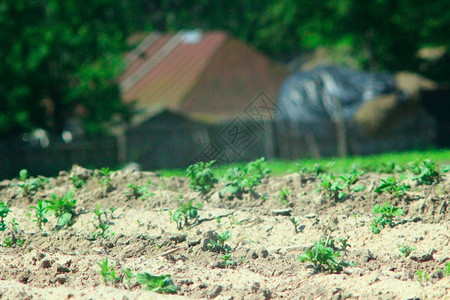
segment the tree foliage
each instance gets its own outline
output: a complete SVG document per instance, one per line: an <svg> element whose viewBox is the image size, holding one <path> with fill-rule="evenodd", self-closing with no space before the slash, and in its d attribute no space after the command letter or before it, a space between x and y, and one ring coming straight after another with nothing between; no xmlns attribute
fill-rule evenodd
<svg viewBox="0 0 450 300"><path fill-rule="evenodd" d="M131 16L132 6L127 1L115 0L4 0L0 4L0 131L4 133L16 130L25 130L37 126L50 129L59 134L64 129L65 119L77 112L84 119L87 130L93 132L101 130L101 125L110 120L113 115L125 111L119 96L119 90L115 80L123 69L122 54L126 45L126 37L132 28Z"/></svg>
<svg viewBox="0 0 450 300"><path fill-rule="evenodd" d="M151 20L152 25L163 31L191 28L220 29L229 31L234 35L252 44L259 49L274 57L282 58L307 49L313 49L320 46L331 47L345 47L351 50L352 54L360 58L362 67L373 69L387 69L396 70L417 68L416 52L421 46L437 45L450 46L450 41L447 33L450 27L450 0L426 2L414 0L369 0L365 1L343 0L325 0L319 1L297 0L272 0L216 1L200 0L195 2L186 0L165 0L155 1L147 0Z"/></svg>
<svg viewBox="0 0 450 300"><path fill-rule="evenodd" d="M115 114L125 115L126 109L120 101L120 95L116 80L124 68L123 53L126 49L126 38L131 32L152 28L165 32L185 29L224 30L271 56L278 59L292 57L302 51L323 47L344 49L358 59L361 67L368 69L417 70L419 66L416 55L418 49L424 46L450 46L448 35L450 27L450 0L426 2L414 0L323 0L319 1L299 0L200 0L196 1L178 0L1 0L0 5L0 134L39 127L51 129L56 133L62 132L66 119L75 114L82 117L86 129L90 132L100 131Z"/></svg>

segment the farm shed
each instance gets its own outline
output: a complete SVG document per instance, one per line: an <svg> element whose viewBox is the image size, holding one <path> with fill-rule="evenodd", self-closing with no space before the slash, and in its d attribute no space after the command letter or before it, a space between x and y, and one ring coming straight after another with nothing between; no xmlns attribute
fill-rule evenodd
<svg viewBox="0 0 450 300"><path fill-rule="evenodd" d="M141 164L143 168L184 167L198 159L198 155L216 139L224 141L220 137L224 129L238 118L238 123L255 134L259 130L243 123L256 121L249 114L252 104L259 105L261 101L272 107L275 103L280 86L288 74L282 65L278 64L241 41L230 36L224 32L205 32L196 31L181 31L175 34L165 34L154 32L145 37L132 52L127 55L128 69L120 79L120 84L123 100L127 103L133 103L139 112L134 118L131 125L124 134L124 156L127 161L135 161ZM232 159L245 159L247 153L255 149L256 153L248 154L250 158L263 154L253 141L244 151L234 151Z"/></svg>

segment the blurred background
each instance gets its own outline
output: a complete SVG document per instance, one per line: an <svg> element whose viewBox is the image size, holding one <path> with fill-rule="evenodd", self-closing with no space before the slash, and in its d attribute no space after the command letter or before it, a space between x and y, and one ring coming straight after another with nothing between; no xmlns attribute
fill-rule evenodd
<svg viewBox="0 0 450 300"><path fill-rule="evenodd" d="M31 174L54 175L76 163L86 167L120 167L135 161L142 169L183 168L199 160L216 160L220 163L236 162L260 157L289 159L360 155L415 149L450 147L450 58L448 48L450 44L450 1L378 0L326 0L322 1L290 0L193 1L179 0L1 0L0 5L0 178L16 177L20 169L27 168Z"/></svg>

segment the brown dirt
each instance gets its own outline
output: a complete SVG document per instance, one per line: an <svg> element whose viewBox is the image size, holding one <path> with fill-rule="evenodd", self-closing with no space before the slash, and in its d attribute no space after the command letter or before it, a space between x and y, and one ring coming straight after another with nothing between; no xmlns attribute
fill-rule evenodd
<svg viewBox="0 0 450 300"><path fill-rule="evenodd" d="M450 276L443 277L441 272L450 256L450 232L449 228L450 180L448 175L441 183L431 186L415 185L413 181L406 201L399 201L388 195L378 195L373 192L381 177L388 176L372 173L363 175L358 182L367 186L366 191L354 193L343 202L326 201L319 192L315 193L317 177L294 174L281 177L268 177L253 195L245 194L242 199L221 197L218 192L224 187L221 182L210 194L203 196L193 192L184 178L162 178L151 172L117 171L113 175L114 190L104 193L98 180L91 171L75 166L71 172L61 172L57 178L51 178L45 189L29 197L18 194L17 180L0 182L0 201L7 202L11 211L6 221L16 220L20 229L19 238L25 239L24 246L0 247L0 298L12 299L162 299L190 298L245 299L450 299ZM32 221L28 207L36 204L37 199L50 199L52 192L59 196L73 187L69 178L73 173L87 177L87 184L76 192L77 205L75 223L66 229L52 231L56 221L52 215L41 233ZM97 263L106 258L115 264L120 275L120 269L129 268L135 273L146 271L155 275L170 274L180 289L177 295L158 295L142 289L137 283L128 291L121 282L113 286L104 285ZM306 263L299 262L296 258L321 237L326 238L331 235L334 239L349 237L350 248L343 252L343 260L356 263L338 274L317 273ZM195 198L203 204L198 223L179 232L175 222L170 222L169 210L176 210L180 198L187 200ZM383 229L380 234L374 235L370 230L373 206L389 201L403 208L405 214L396 218L396 227ZM219 254L205 250L205 241L211 234L223 232L228 229L233 236L227 243L231 248L232 257L236 264L229 268L221 268ZM92 211L99 204L102 209L118 207L108 222L115 235L107 239L91 239L95 216ZM128 183L145 184L150 179L151 189L154 195L145 200L135 199L126 195ZM299 220L300 233L295 233L289 216L279 215L274 210L287 210ZM417 248L409 257L402 257L398 245L413 246ZM292 192L287 204L280 202L279 191L287 188ZM422 270L429 275L429 280L419 282L416 272ZM9 232L0 233L0 243Z"/></svg>

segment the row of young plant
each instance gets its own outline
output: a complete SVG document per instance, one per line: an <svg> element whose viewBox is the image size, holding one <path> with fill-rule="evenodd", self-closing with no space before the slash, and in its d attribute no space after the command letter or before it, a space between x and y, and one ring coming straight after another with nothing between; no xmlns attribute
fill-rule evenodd
<svg viewBox="0 0 450 300"><path fill-rule="evenodd" d="M367 171L355 167L349 174L343 175L337 177L328 171L331 166L323 166L319 164L315 164L311 169L301 167L299 171L301 175L308 174L316 174L321 181L318 189L325 191L328 198L335 200L342 200L350 193L364 190L366 186L360 185L355 185L361 175ZM260 184L262 179L271 171L266 167L264 158L259 159L249 163L241 169L240 167L229 168L226 173L223 180L227 186L220 192L224 193L228 191L235 195L244 192L254 192L254 188ZM412 178L419 184L429 185L441 181L443 174L450 171L450 165L442 165L439 169L436 163L429 160L418 160L407 164L407 170L393 162L384 163L378 170L379 173L402 173L408 170L413 174ZM216 161L209 162L199 162L188 167L186 172L187 176L190 180L190 186L194 191L198 191L204 194L208 193L218 181L212 168ZM397 185L408 178L408 174L401 174L397 179L394 175L382 180L391 193L401 194L410 189L405 185Z"/></svg>
<svg viewBox="0 0 450 300"><path fill-rule="evenodd" d="M328 172L330 165L324 166L316 164L310 169L301 166L299 172L302 174L314 174L318 175L321 181L320 188L324 190L329 198L336 200L340 200L344 198L351 192L363 191L365 187L361 185L352 186L365 171L361 169L355 168L350 174L337 177ZM264 158L260 158L247 164L244 168L238 167L233 167L228 169L223 179L225 183L225 188L220 192L224 193L229 192L234 195L237 195L248 192L254 192L255 187L261 184L261 180L271 171L266 167ZM218 181L212 168L216 161L199 162L188 167L186 171L186 175L190 181L190 186L193 190L206 194L211 190ZM408 164L407 168L413 175L412 179L417 181L420 184L432 184L441 180L443 173L450 171L450 165L444 165L439 169L437 164L429 160L415 161ZM49 182L48 178L40 176L36 178L29 178L27 170L21 170L19 174L19 179L23 182L16 185L21 188L21 192L27 196L40 189ZM137 198L143 199L153 195L149 190L151 180L145 185L137 185L133 183L129 184L127 194ZM105 192L109 192L113 189L112 178L111 179L112 171L108 168L101 168L94 173L100 180L100 184ZM381 173L402 173L406 169L393 162L389 162L382 165L378 170ZM86 184L86 180L76 175L69 177L75 189L81 188ZM385 179L389 184L394 185L398 182L404 181L408 177L402 174L397 181L396 177L392 176ZM408 188L399 186L404 189Z"/></svg>
<svg viewBox="0 0 450 300"><path fill-rule="evenodd" d="M75 211L77 199L74 199L74 191L72 190L63 195L62 197L58 197L54 194L52 194L52 199L48 200L38 199L37 205L28 207L30 211L27 214L30 218L32 213L34 213L34 218L32 222L36 223L39 230L43 231L45 224L49 223L49 215L53 215L56 219L53 229L55 231L65 228L73 224L77 215ZM93 223L95 230L91 235L91 240L100 237L107 239L115 233L109 232L109 228L107 218L114 218L113 214L116 208L111 208L107 210L101 210L99 204L93 211L97 219ZM10 234L16 242L12 244L8 242L9 237L5 237L5 243L3 244L8 246L17 245L22 246L25 241L14 238L19 234L19 225L14 218L6 224L5 219L11 211L5 202L0 202L0 231L5 232L8 228Z"/></svg>
<svg viewBox="0 0 450 300"><path fill-rule="evenodd" d="M356 184L359 178L364 172L360 170L354 170L349 174L336 177L332 174L325 172L326 168L316 164L312 170L302 169L300 173L316 173L319 177L318 190L323 192L327 197L336 201L343 200L352 192L364 191L365 186ZM233 195L238 195L254 192L254 189L270 171L266 168L264 158L248 163L242 170L240 167L230 168L224 177L226 184L221 193L229 192ZM73 190L59 198L52 194L52 200L38 200L37 206L30 206L35 212L35 221L42 230L42 225L48 222L45 212L53 212L57 219L56 230L69 225L73 222L75 201L73 197ZM323 270L331 272L338 272L349 263L337 260L342 254L337 250L348 248L347 240L341 240L341 249L334 246L334 240L325 241L321 240L297 259L304 262L310 261L317 270ZM186 172L193 190L206 194L211 190L218 181L215 177L212 168L214 161L207 163L200 162L189 167ZM414 175L412 179L421 184L432 184L441 180L444 173L449 170L448 166L442 166L439 170L433 162L426 160L411 164L410 170ZM197 221L201 207L200 203L194 205L192 200L185 203L180 201L179 208L174 213L169 212L172 220L176 222L179 229L189 226ZM403 211L399 208L391 206L387 202L382 206L378 205L374 207L373 213L381 215L375 218L371 226L372 232L376 234L387 225L394 226L393 220L395 216L402 215ZM393 176L381 180L380 185L375 189L376 193L387 192L401 198L411 188L406 184L401 184L408 176L404 174L397 178ZM226 231L208 244L208 249L222 254L222 267L236 265L231 256L231 248L224 243L231 237L230 232ZM107 239L115 233L108 231L109 227L107 219L108 211L102 211L98 206L94 211L98 222L94 226L97 231L92 233L92 238L101 237ZM24 182L17 185L27 194L42 187L48 180L42 177L36 178L28 178L26 170L22 170L19 179ZM149 192L151 181L145 185L139 186L132 183L128 185L127 196L139 199L147 198L154 194ZM103 168L97 172L104 191L108 193L112 188L111 171L107 168ZM170 275L153 276L147 273L139 277L141 282L145 276L165 286L171 286ZM77 176L71 176L71 181L76 188L81 188L86 182ZM282 203L290 195L290 191L286 189L279 192ZM9 210L3 202L2 207L6 215L0 214L2 220L8 214ZM409 254L413 249L405 245L400 251ZM103 266L114 276L107 263L103 262ZM394 171L401 171L394 164L389 164ZM123 278L131 279L130 274L125 272ZM291 218L297 232L297 221ZM175 292L174 288L168 288L166 292ZM111 218L114 211L110 210Z"/></svg>
<svg viewBox="0 0 450 300"><path fill-rule="evenodd" d="M48 178L41 176L35 178L29 177L27 169L24 169L19 172L19 183L14 184L19 188L19 194L22 194L26 197L30 197L39 190L43 189L45 185L51 183ZM128 190L124 191L126 195L138 199L146 199L154 195L149 190L152 184L150 180L144 185L138 185L133 183L127 184ZM94 171L94 177L98 178L103 191L106 193L112 191L114 188L112 181L112 172L109 168L105 167ZM75 189L80 189L88 182L78 175L74 175L69 178L72 184Z"/></svg>
<svg viewBox="0 0 450 300"><path fill-rule="evenodd" d="M346 266L352 265L352 263L340 260L342 249L346 255L348 245L346 240L338 240L342 243L340 249L335 246L333 239L326 241L321 239L303 254L298 257L298 261L311 263L316 271L339 272ZM337 179L334 175L324 172L318 165L315 171L318 175L320 180L318 190L323 191L328 198L335 201L344 200L350 192L364 191L365 186L361 185L355 185L359 178L364 172L360 170L354 170L350 174L339 176ZM410 185L403 182L408 179L408 174L403 174L406 170L392 162L390 162L382 165L378 172L387 173L403 173L398 176L391 176L380 179L380 184L374 189L375 193L380 194L386 192L398 198L402 199L406 196L406 192L410 190ZM411 179L416 181L418 185L430 185L438 183L442 180L444 174L450 170L450 165L444 165L439 168L436 164L429 160L417 161L409 163L407 168L413 175ZM378 235L384 227L388 226L393 227L396 225L393 221L395 217L403 214L403 210L399 207L391 206L389 202L385 202L384 205L375 205L373 209L372 213L377 215L371 224L371 232ZM400 245L398 250L406 257L417 248L406 245ZM428 280L428 274L421 270L416 273L417 278L421 283ZM450 276L450 262L448 262L443 269L437 271L445 276ZM291 218L292 223L297 226L295 219Z"/></svg>
<svg viewBox="0 0 450 300"><path fill-rule="evenodd" d="M340 201L345 200L350 193L364 191L366 186L357 183L364 171L356 169L351 172L337 177L330 173L325 172L327 168L317 164L310 170L304 168L300 170L301 175L312 173L318 175L319 181L317 191L321 191L329 200ZM324 240L320 239L302 255L298 257L298 261L311 263L316 271L339 272L346 266L351 265L351 263L340 260L342 249L346 255L348 246L347 239L339 239L340 247L335 246L333 239ZM270 172L264 165L264 158L247 165L243 171L238 168L229 169L225 178L228 182L222 192L231 191L233 195L239 192L253 192L255 186L261 183L261 179ZM450 165L444 165L439 168L436 164L429 160L417 161L408 164L408 169L413 175L411 179L416 181L420 185L430 185L441 181L444 174L450 170ZM187 175L190 180L190 187L205 194L209 192L217 181L211 168L215 161L207 163L200 162L187 168ZM385 226L395 227L394 218L403 214L403 210L387 202L383 205L375 205L371 213L379 215L374 218L371 227L371 232L378 235ZM391 176L381 179L379 184L374 191L379 194L386 192L399 198L403 198L410 189L410 185L402 182L408 179L408 174L401 174L397 177ZM180 208L171 216L181 230L183 218L185 225L189 225L189 219L197 218L200 205L193 206L193 200L184 204L180 204ZM379 171L385 173L401 173L407 170L391 162L382 165ZM279 194L280 201L284 204L288 204L290 189L282 189ZM406 257L416 248L404 245L398 249ZM419 280L428 279L427 274L419 270L417 274ZM224 263L224 267L231 264L230 251L226 251L226 256L220 258L230 261L230 263ZM450 263L447 263L445 269L441 270L444 275L450 275ZM295 233L298 233L298 222L293 216L291 220L295 229ZM256 175L257 181L252 181L252 173ZM233 174L242 174L240 177Z"/></svg>
<svg viewBox="0 0 450 300"><path fill-rule="evenodd" d="M97 263L100 268L99 273L107 285L112 283L116 285L120 282L128 289L138 285L142 285L144 289L159 293L176 293L178 288L173 282L170 275L164 275L154 276L147 272L139 273L134 275L130 269L122 270L122 276L116 276L115 266L110 264L106 258L101 262ZM40 230L44 230L43 225L49 223L48 214L54 214L57 220L54 230L59 230L73 224L76 216L75 209L77 201L74 197L74 191L72 189L61 197L52 194L52 200L45 200L39 199L36 206L30 206L29 216L33 211L36 217L31 221L35 222ZM0 202L0 231L10 230L10 236L6 236L2 247L24 246L25 239L19 239L19 227L14 218L6 224L5 219L11 211L5 202ZM90 239L96 239L100 237L104 239L108 239L116 233L109 231L109 226L110 220L115 218L113 214L116 208L102 210L99 205L93 211L95 218L93 224L95 231L91 233ZM26 170L22 170L20 178L25 183L18 185L21 187L26 187L26 191L37 191L42 183L49 183L41 178L27 178ZM137 186L130 183L129 188L128 195L136 198L142 198L148 195L148 186ZM74 184L79 183L79 189L85 182L81 184L78 177ZM102 180L109 185L110 179ZM103 174L102 178L108 178L109 176ZM136 282L132 283L134 277Z"/></svg>

